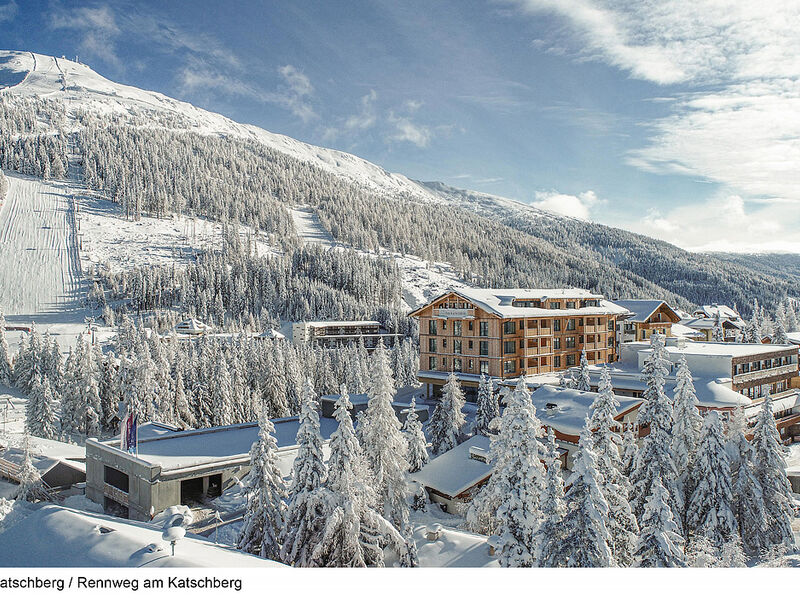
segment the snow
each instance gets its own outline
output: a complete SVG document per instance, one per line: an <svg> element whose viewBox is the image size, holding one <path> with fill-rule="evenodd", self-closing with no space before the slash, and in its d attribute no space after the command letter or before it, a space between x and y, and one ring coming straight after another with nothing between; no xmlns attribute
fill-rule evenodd
<svg viewBox="0 0 800 600"><path fill-rule="evenodd" d="M489 546L487 542L487 537L444 527L438 540L430 541L425 536L427 525L419 525L415 524L413 530L413 537L417 545L418 558L420 567L499 567L496 557L489 555Z"/></svg>
<svg viewBox="0 0 800 600"><path fill-rule="evenodd" d="M204 538L189 534L177 543L174 558L170 554L169 544L163 541L161 530L151 525L54 505L46 505L33 511L29 516L6 528L0 535L0 563L5 567L110 567L273 567L279 564L214 544Z"/></svg>
<svg viewBox="0 0 800 600"><path fill-rule="evenodd" d="M434 458L418 472L410 474L411 479L423 485L453 498L489 477L492 469L491 465L471 457L473 447L480 449L485 454L489 449L489 439L484 436L474 436L450 450Z"/></svg>
<svg viewBox="0 0 800 600"><path fill-rule="evenodd" d="M331 247L337 244L329 232L324 229L318 217L312 208L308 206L298 206L292 208L290 212L292 216L297 234L305 243L319 244L323 246Z"/></svg>
<svg viewBox="0 0 800 600"><path fill-rule="evenodd" d="M10 322L30 321L44 314L59 315L66 311L74 311L78 306L81 289L81 276L76 243L71 223L72 215L69 199L69 188L66 184L50 182L6 172L10 187L7 198L0 211L0 246L3 250L0 254L0 303Z"/></svg>
<svg viewBox="0 0 800 600"><path fill-rule="evenodd" d="M639 322L644 322L665 303L663 300L653 299L644 300L640 299L636 300L615 300L614 303L624 308L633 313L633 316L625 319L626 321Z"/></svg>
<svg viewBox="0 0 800 600"><path fill-rule="evenodd" d="M800 474L800 443L796 443L788 446L788 454L786 457L787 471Z"/></svg>
<svg viewBox="0 0 800 600"><path fill-rule="evenodd" d="M460 279L448 263L431 263L412 255L392 254L394 259L400 271L403 298L409 310L420 308L436 298L451 290L467 287L467 284Z"/></svg>

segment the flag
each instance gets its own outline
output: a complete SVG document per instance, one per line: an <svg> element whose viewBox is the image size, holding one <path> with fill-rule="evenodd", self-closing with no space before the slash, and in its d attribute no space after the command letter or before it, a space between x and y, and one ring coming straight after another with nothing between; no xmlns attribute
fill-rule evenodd
<svg viewBox="0 0 800 600"><path fill-rule="evenodd" d="M128 451L128 431L129 425L130 413L126 412L125 417L121 420L120 439L120 449L124 451Z"/></svg>
<svg viewBox="0 0 800 600"><path fill-rule="evenodd" d="M137 450L138 440L138 416L132 414L129 418L130 423L128 433L127 451L132 454L135 454Z"/></svg>

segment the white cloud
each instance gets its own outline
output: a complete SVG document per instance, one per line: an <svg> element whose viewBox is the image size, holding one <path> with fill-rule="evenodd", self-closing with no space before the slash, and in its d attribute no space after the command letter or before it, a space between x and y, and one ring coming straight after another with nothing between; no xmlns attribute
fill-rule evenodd
<svg viewBox="0 0 800 600"><path fill-rule="evenodd" d="M115 47L115 39L120 32L115 14L109 6L85 7L66 9L56 6L50 14L50 27L57 30L62 29L77 32L80 37L78 46L80 51L93 57L98 57L118 67L122 66L122 61L117 55Z"/></svg>
<svg viewBox="0 0 800 600"><path fill-rule="evenodd" d="M388 121L394 126L393 132L388 137L389 140L396 141L406 141L422 148L427 146L432 137L432 132L427 126L415 123L408 117L404 116L398 116L391 111Z"/></svg>
<svg viewBox="0 0 800 600"><path fill-rule="evenodd" d="M377 118L375 107L375 102L377 98L377 94L374 90L370 90L370 92L362 97L359 102L359 112L349 117L345 120L344 127L348 130L362 130L371 128L376 124Z"/></svg>
<svg viewBox="0 0 800 600"><path fill-rule="evenodd" d="M13 21L16 16L18 12L18 6L15 0L11 0L4 4L0 5L0 23Z"/></svg>
<svg viewBox="0 0 800 600"><path fill-rule="evenodd" d="M310 102L310 98L313 93L314 89L309 78L293 65L289 64L279 67L278 71L284 81L279 87L277 92L264 95L265 100L285 107L306 123L318 117Z"/></svg>
<svg viewBox="0 0 800 600"><path fill-rule="evenodd" d="M604 202L596 197L596 193L590 190L576 195L572 195L560 193L556 191L541 191L535 192L535 201L530 204L535 207L544 210L584 220L589 220L591 211L593 207Z"/></svg>

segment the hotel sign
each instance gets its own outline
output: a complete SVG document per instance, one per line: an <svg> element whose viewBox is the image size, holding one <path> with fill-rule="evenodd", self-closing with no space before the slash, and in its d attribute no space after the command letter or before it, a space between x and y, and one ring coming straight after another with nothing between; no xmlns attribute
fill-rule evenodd
<svg viewBox="0 0 800 600"><path fill-rule="evenodd" d="M437 316L441 318L474 318L474 313L473 309L459 309L449 308L447 309L438 309Z"/></svg>

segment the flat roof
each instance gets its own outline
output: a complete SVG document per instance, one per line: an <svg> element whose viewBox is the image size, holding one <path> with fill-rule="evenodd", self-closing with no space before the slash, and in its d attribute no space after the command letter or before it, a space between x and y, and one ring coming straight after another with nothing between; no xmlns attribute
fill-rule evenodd
<svg viewBox="0 0 800 600"><path fill-rule="evenodd" d="M370 326L380 326L380 322L376 321L312 321L310 322L302 322L301 324L314 327L347 327Z"/></svg>
<svg viewBox="0 0 800 600"><path fill-rule="evenodd" d="M249 454L252 445L257 439L259 429L257 422L226 426L173 432L140 439L138 446L138 455L132 455L123 451L118 448L118 437L100 443L124 455L152 465L160 465L163 472L167 472L206 465ZM299 419L297 416L272 420L275 427L275 437L279 448L295 448ZM328 440L338 425L335 419L320 417L320 427L323 438Z"/></svg>
<svg viewBox="0 0 800 600"><path fill-rule="evenodd" d="M667 344L665 347L671 356L683 354L697 356L737 357L785 351L789 350L797 351L797 347L792 344L763 344L720 342L699 342L687 341L680 346ZM639 352L651 352L650 342L628 342L626 346Z"/></svg>
<svg viewBox="0 0 800 600"><path fill-rule="evenodd" d="M411 474L411 478L425 486L442 493L452 498L457 496L490 476L492 469L490 464L470 457L470 449L474 447L485 453L489 450L489 438L485 436L474 436L454 448L434 458L418 472Z"/></svg>
<svg viewBox="0 0 800 600"><path fill-rule="evenodd" d="M586 419L591 413L591 405L599 396L599 392L582 391L570 388L562 388L545 384L532 391L531 396L532 402L536 409L536 415L545 427L550 427L564 434L576 436L580 434ZM617 416L628 412L640 404L643 399L614 395L619 404Z"/></svg>

